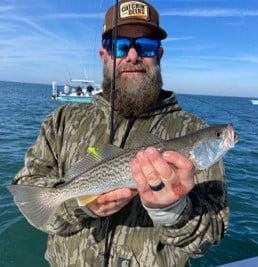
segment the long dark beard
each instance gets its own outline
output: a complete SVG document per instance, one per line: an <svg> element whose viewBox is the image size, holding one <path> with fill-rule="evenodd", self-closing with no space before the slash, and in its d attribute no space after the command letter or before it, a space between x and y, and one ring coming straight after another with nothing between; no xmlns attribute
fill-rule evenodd
<svg viewBox="0 0 258 267"><path fill-rule="evenodd" d="M130 115L138 116L153 107L157 101L162 85L162 79L159 66L149 67L141 64L136 66L137 65L131 65L131 67L129 63L124 67L127 71L131 69L133 70L137 69L147 71L140 75L137 75L134 79L130 79L126 77L122 77L119 73L122 71L118 68L116 73L115 104L115 109L121 114L126 117ZM104 77L102 85L103 91L103 95L106 100L110 101L111 86L112 80L112 71L104 63Z"/></svg>

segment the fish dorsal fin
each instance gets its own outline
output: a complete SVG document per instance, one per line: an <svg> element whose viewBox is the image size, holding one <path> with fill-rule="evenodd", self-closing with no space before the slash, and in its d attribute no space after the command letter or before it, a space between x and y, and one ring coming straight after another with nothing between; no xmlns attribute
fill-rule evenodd
<svg viewBox="0 0 258 267"><path fill-rule="evenodd" d="M145 133L142 135L137 136L134 140L133 146L130 148L146 147L158 144L161 144L161 139L153 134L149 133Z"/></svg>
<svg viewBox="0 0 258 267"><path fill-rule="evenodd" d="M100 163L100 162L108 160L113 158L123 153L125 151L124 150L116 146L109 144L108 144L100 148L92 147L88 147L88 153L85 158L82 159L74 164L67 172L65 176L65 178L71 179L76 177L86 172Z"/></svg>

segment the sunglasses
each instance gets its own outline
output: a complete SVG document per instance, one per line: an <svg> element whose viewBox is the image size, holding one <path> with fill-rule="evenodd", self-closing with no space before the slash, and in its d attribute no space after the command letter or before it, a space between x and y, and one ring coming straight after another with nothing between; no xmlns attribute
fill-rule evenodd
<svg viewBox="0 0 258 267"><path fill-rule="evenodd" d="M135 48L139 57L155 57L161 44L160 40L158 39L146 38L148 37L132 38L118 37L115 42L115 40L111 38L106 38L102 40L102 44L103 46L107 51L110 56L114 57L114 52L118 58L126 57L128 53L130 48ZM115 51L114 49L115 46Z"/></svg>

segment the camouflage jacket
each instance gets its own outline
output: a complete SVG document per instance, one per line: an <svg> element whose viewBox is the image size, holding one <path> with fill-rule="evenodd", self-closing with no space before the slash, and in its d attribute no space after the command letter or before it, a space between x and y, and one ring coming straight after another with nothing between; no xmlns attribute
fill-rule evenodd
<svg viewBox="0 0 258 267"><path fill-rule="evenodd" d="M189 193L187 205L173 226L160 225L153 223L137 196L130 203L117 213L107 218L93 218L83 211L74 199L66 201L57 211L46 226L40 230L49 233L48 246L45 257L52 267L72 267L131 266L157 267L186 266L189 257L197 257L203 255L207 249L221 240L228 225L228 213L224 166L222 161L208 169L195 174L195 188ZM40 133L34 145L27 150L25 161L25 165L15 177L13 183L52 187L64 182L65 173L73 164L84 157L89 146L98 146L109 142L110 132L110 104L101 97L97 97L93 104L69 104L61 106L48 116L42 124ZM158 105L148 112L137 118L126 118L114 113L114 133L113 144L127 148L133 145L135 137L141 135L146 132L150 132L164 139L180 136L204 127L204 122L199 118L182 110L177 102L175 94L170 92L162 91Z"/></svg>

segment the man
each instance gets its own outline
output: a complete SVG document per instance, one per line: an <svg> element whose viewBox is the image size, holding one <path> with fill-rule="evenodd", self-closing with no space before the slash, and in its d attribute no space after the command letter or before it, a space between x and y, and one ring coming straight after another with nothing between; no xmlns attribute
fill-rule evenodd
<svg viewBox="0 0 258 267"><path fill-rule="evenodd" d="M177 267L186 266L189 258L203 255L207 249L221 240L228 224L228 209L227 205L223 163L219 162L207 170L195 172L193 164L188 158L174 151L167 151L161 154L154 147L150 147L138 152L131 163L131 170L137 184L137 189L122 188L103 194L87 205L83 198L73 199L65 202L45 226L39 229L49 233L48 246L45 256L51 266L59 267L76 266L142 266ZM78 104L68 104L59 108L46 118L42 125L40 134L36 142L27 152L25 167L15 176L14 183L53 187L65 182L65 174L73 164L86 156L89 147L100 146L110 142L119 147L128 148L133 146L136 138L148 132L165 139L187 134L205 126L204 122L197 117L182 110L178 104L174 93L162 90L162 80L160 70L160 60L163 54L161 42L168 35L159 25L159 16L155 8L143 0L135 1L123 0L118 4L117 39L114 41L114 15L116 10L114 5L107 11L104 24L100 56L104 64L103 95L96 98L92 105ZM110 119L111 110L113 66L116 62L113 126Z"/></svg>

